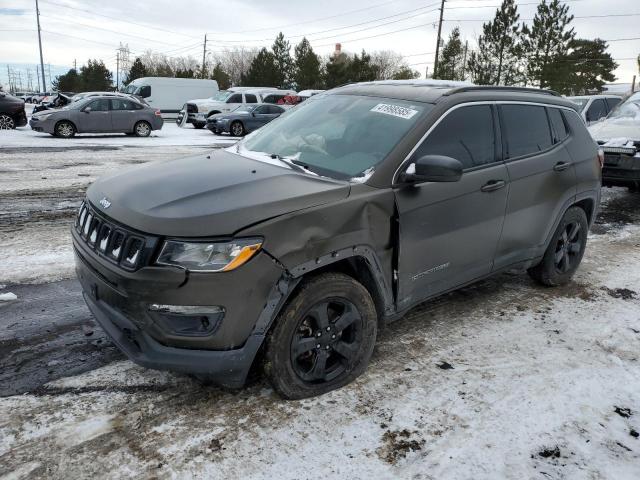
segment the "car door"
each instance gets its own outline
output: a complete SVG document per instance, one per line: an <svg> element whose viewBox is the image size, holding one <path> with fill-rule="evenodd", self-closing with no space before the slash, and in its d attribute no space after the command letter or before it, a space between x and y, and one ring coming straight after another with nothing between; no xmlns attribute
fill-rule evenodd
<svg viewBox="0 0 640 480"><path fill-rule="evenodd" d="M110 107L110 100L107 98L95 99L82 109L76 126L79 132L92 132L96 133L107 132L112 132L112 117Z"/></svg>
<svg viewBox="0 0 640 480"><path fill-rule="evenodd" d="M230 96L226 101L224 107L222 108L223 112L230 112L234 110L243 104L243 95L239 93L235 93Z"/></svg>
<svg viewBox="0 0 640 480"><path fill-rule="evenodd" d="M249 120L250 124L250 129L253 130L259 128L267 123L271 120L273 116L270 112L270 105L263 104L255 108Z"/></svg>
<svg viewBox="0 0 640 480"><path fill-rule="evenodd" d="M398 284L398 307L402 309L434 295L471 281L490 273L501 232L509 187L507 171L501 159L500 144L497 138L495 109L490 103L455 106L432 129L411 155L410 162L428 154L443 155L458 159L463 165L464 171L460 181L452 183L430 182L399 187L395 191L399 222Z"/></svg>
<svg viewBox="0 0 640 480"><path fill-rule="evenodd" d="M120 98L111 98L112 131L117 132L132 132L133 128L138 116L137 114L138 110L136 107L137 105L132 101Z"/></svg>
<svg viewBox="0 0 640 480"><path fill-rule="evenodd" d="M564 144L568 135L568 131L562 109L551 106L547 107L540 105L519 103L499 105L506 164L511 185L504 226L502 235L496 256L496 268L501 268L534 258L545 243L563 207L576 193L576 175L572 160Z"/></svg>

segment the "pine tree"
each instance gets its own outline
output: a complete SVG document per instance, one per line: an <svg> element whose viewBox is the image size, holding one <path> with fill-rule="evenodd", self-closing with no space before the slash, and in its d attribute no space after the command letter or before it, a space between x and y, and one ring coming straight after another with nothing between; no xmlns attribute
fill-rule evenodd
<svg viewBox="0 0 640 480"><path fill-rule="evenodd" d="M376 66L372 62L371 56L362 49L361 55L354 54L353 58L350 65L350 76L349 81L354 82L363 82L376 80L378 72Z"/></svg>
<svg viewBox="0 0 640 480"><path fill-rule="evenodd" d="M272 86L278 86L282 88L289 88L293 75L293 60L290 54L290 45L288 41L286 41L282 32L280 32L276 38L272 47L272 53L278 73L277 81Z"/></svg>
<svg viewBox="0 0 640 480"><path fill-rule="evenodd" d="M501 7L496 12L494 19L488 23L483 23L483 33L478 39L478 49L469 56L468 68L473 81L478 84L511 85L520 83L524 81L522 59L521 27L518 23L520 17L517 11L517 7L513 0L503 0Z"/></svg>
<svg viewBox="0 0 640 480"><path fill-rule="evenodd" d="M67 92L79 92L83 90L82 85L82 80L76 69L70 69L67 73L56 77L56 78L52 83L52 89L56 91Z"/></svg>
<svg viewBox="0 0 640 480"><path fill-rule="evenodd" d="M249 86L280 86L281 72L276 64L276 60L273 54L263 47L253 60L246 75L242 76L242 84Z"/></svg>
<svg viewBox="0 0 640 480"><path fill-rule="evenodd" d="M557 0L552 0L547 4L547 0L542 0L538 7L531 28L523 27L523 47L527 57L527 81L541 88L546 88L557 73L556 69L550 68L555 59L566 54L569 44L575 37L574 28L566 29L574 17L568 14L569 8L566 4L562 4Z"/></svg>
<svg viewBox="0 0 640 480"><path fill-rule="evenodd" d="M107 68L102 60L96 60L88 60L87 65L81 67L80 74L83 91L108 91L113 90L113 76L111 71Z"/></svg>
<svg viewBox="0 0 640 480"><path fill-rule="evenodd" d="M211 75L211 79L216 80L218 84L218 86L221 90L225 90L231 87L231 80L229 75L223 68L219 61L215 66Z"/></svg>
<svg viewBox="0 0 640 480"><path fill-rule="evenodd" d="M408 66L405 65L400 67L393 75L392 78L394 80L402 80L415 79L420 77L420 72L413 70Z"/></svg>
<svg viewBox="0 0 640 480"><path fill-rule="evenodd" d="M433 78L437 79L456 80L463 80L464 74L463 61L463 45L460 36L459 28L455 27L452 31L447 42L444 46L438 62L438 70L434 73Z"/></svg>
<svg viewBox="0 0 640 480"><path fill-rule="evenodd" d="M325 84L327 88L332 88L351 82L351 68L352 59L345 53L341 53L331 56L325 67Z"/></svg>
<svg viewBox="0 0 640 480"><path fill-rule="evenodd" d="M136 57L130 69L125 82L124 83L125 85L136 79L141 78L148 76L148 73L147 69L140 59L140 57Z"/></svg>
<svg viewBox="0 0 640 480"><path fill-rule="evenodd" d="M600 39L591 40L583 39L576 39L569 42L568 51L565 55L557 56L548 67L558 74L551 77L548 87L565 95L574 95L600 92L605 83L615 81L616 77L613 73L618 66L610 54L606 51L608 47L605 41Z"/></svg>
<svg viewBox="0 0 640 480"><path fill-rule="evenodd" d="M314 89L318 89L322 87L321 69L321 62L319 57L314 52L309 42L306 37L294 48L295 56L293 74L293 81L297 90Z"/></svg>

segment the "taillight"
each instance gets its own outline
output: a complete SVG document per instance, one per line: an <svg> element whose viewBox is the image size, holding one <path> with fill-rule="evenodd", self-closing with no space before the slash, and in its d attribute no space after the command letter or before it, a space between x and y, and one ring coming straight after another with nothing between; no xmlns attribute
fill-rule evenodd
<svg viewBox="0 0 640 480"><path fill-rule="evenodd" d="M601 169L603 168L605 156L603 149L598 149L597 158Z"/></svg>
<svg viewBox="0 0 640 480"><path fill-rule="evenodd" d="M158 108L158 110L155 110L154 114L157 116L161 116L161 112Z"/></svg>

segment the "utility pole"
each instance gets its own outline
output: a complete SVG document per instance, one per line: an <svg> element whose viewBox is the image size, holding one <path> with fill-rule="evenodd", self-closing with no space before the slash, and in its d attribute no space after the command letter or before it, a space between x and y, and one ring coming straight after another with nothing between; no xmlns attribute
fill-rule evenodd
<svg viewBox="0 0 640 480"><path fill-rule="evenodd" d="M116 73L116 91L120 90L119 89L119 64L120 56L120 52L118 49L116 59L117 64Z"/></svg>
<svg viewBox="0 0 640 480"><path fill-rule="evenodd" d="M77 62L75 58L74 59L74 63L73 61L74 65L74 71L75 69L77 73Z"/></svg>
<svg viewBox="0 0 640 480"><path fill-rule="evenodd" d="M205 74L206 50L207 40L207 36L205 33L204 40L203 56L202 65L202 78L205 78Z"/></svg>
<svg viewBox="0 0 640 480"><path fill-rule="evenodd" d="M439 52L441 40L441 32L443 19L444 7L446 0L442 0L440 11L439 24L438 26L437 41L434 64L434 75L438 75L438 70Z"/></svg>
<svg viewBox="0 0 640 480"><path fill-rule="evenodd" d="M41 71L42 81L42 89L43 93L46 89L46 86L44 68L41 37L41 31L39 18L40 12L39 14L38 0L35 0L36 6L37 25L38 35L39 46L40 60Z"/></svg>

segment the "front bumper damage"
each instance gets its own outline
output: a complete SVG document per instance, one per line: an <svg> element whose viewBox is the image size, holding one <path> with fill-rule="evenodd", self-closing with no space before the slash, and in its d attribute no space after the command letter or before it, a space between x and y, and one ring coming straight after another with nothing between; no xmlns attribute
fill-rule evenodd
<svg viewBox="0 0 640 480"><path fill-rule="evenodd" d="M605 156L602 174L603 186L623 186L635 188L640 188L640 149L636 146L614 147L602 146Z"/></svg>
<svg viewBox="0 0 640 480"><path fill-rule="evenodd" d="M271 323L294 282L287 281L287 273L268 255L262 251L240 268L230 272L198 274L171 267L144 266L136 271L127 271L99 255L74 227L72 233L76 262L76 272L82 287L84 299L96 320L122 352L134 362L148 368L191 373L206 376L220 385L231 388L237 388L242 386ZM201 306L219 305L224 314L208 319L208 328L198 328L202 315L176 317L153 309L158 305ZM182 318L186 324L178 327ZM189 328L189 321L195 328Z"/></svg>

